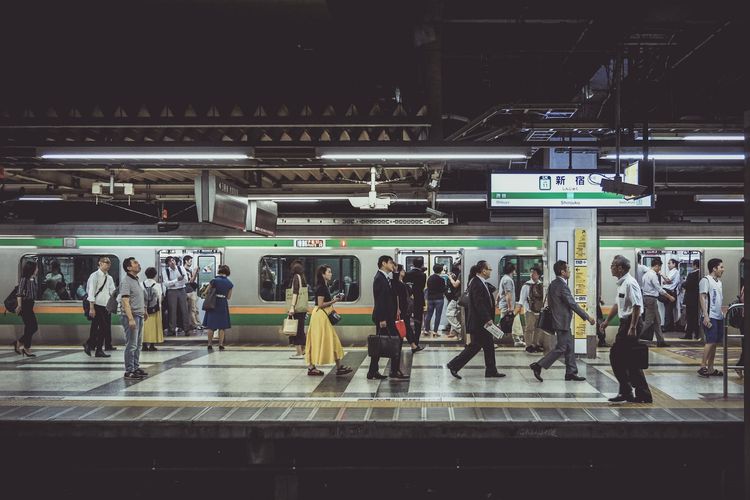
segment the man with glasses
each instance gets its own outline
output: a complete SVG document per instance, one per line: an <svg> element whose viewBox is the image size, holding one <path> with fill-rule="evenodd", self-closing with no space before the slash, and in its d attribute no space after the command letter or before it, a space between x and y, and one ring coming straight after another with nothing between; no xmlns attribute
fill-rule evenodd
<svg viewBox="0 0 750 500"><path fill-rule="evenodd" d="M86 287L88 301L89 305L88 316L91 321L90 334L89 338L83 345L84 352L89 356L94 348L96 357L111 357L102 349L113 350L111 336L111 316L106 307L108 301L115 288L114 279L108 274L112 263L108 257L99 257L98 269L89 276Z"/></svg>

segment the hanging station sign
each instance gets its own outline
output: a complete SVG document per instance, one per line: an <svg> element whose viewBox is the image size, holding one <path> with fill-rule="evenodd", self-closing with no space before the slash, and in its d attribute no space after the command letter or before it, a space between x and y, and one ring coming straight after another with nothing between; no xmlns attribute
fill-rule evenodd
<svg viewBox="0 0 750 500"><path fill-rule="evenodd" d="M490 208L516 208L520 207L537 208L653 208L653 195L638 199L629 199L623 195L603 192L600 184L602 177L613 178L612 172L598 171L545 170L533 172L494 172L490 174L490 188L488 204ZM638 162L624 169L623 181L637 185L639 179Z"/></svg>

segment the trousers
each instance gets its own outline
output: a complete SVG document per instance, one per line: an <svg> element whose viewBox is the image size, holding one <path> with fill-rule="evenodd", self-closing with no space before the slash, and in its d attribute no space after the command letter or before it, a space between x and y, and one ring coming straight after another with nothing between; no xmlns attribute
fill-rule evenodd
<svg viewBox="0 0 750 500"><path fill-rule="evenodd" d="M376 325L376 335L382 335L399 336L398 332L393 321L387 321L387 325L386 328L382 328ZM395 373L400 371L401 351L398 355L390 360L390 373ZM376 356L371 358L368 374L372 375L379 372L379 363L380 357Z"/></svg>
<svg viewBox="0 0 750 500"><path fill-rule="evenodd" d="M634 388L636 398L650 400L652 396L642 369L633 367L630 361L630 350L633 345L637 344L643 328L643 322L639 319L636 329L637 335L634 337L629 337L627 333L630 327L632 318L629 317L625 318L621 318L615 341L610 351L610 362L615 376L619 384L619 394L624 395L631 395Z"/></svg>
<svg viewBox="0 0 750 500"><path fill-rule="evenodd" d="M426 320L426 327L427 331L431 331L437 333L439 330L442 313L443 309L444 301L443 297L437 299L429 299ZM433 312L436 316L434 324L434 329L430 328L432 320Z"/></svg>
<svg viewBox="0 0 750 500"><path fill-rule="evenodd" d="M21 311L20 315L24 325L24 334L19 340L27 350L31 347L31 341L32 337L38 330L38 323L33 309L34 307L34 300L28 299L23 299L21 305Z"/></svg>
<svg viewBox="0 0 750 500"><path fill-rule="evenodd" d="M455 332L460 335L463 333L460 317L461 311L459 306L457 300L451 300L448 304L446 312L446 317L450 325L451 329Z"/></svg>
<svg viewBox="0 0 750 500"><path fill-rule="evenodd" d="M485 369L485 375L497 373L493 336L483 328L478 330L470 332L471 340L469 344L454 358L447 365L449 368L457 371L464 367L481 349L484 353Z"/></svg>
<svg viewBox="0 0 750 500"><path fill-rule="evenodd" d="M527 345L542 345L543 341L544 332L538 329L536 325L537 325L539 314L531 311L526 311L525 314L524 341Z"/></svg>
<svg viewBox="0 0 750 500"><path fill-rule="evenodd" d="M190 328L190 318L188 309L186 289L183 288L179 289L167 290L167 295L169 323L169 330L174 335L176 328L178 309L180 316L182 328L186 334Z"/></svg>
<svg viewBox="0 0 750 500"><path fill-rule="evenodd" d="M643 298L644 302L645 316L642 337L645 340L653 340L654 333L658 343L663 343L664 339L661 328L661 319L658 308L658 301L656 297L644 296Z"/></svg>
<svg viewBox="0 0 750 500"><path fill-rule="evenodd" d="M94 305L95 311L95 316L91 319L90 334L87 343L90 347L100 350L106 344L107 348L111 346L111 316L105 306Z"/></svg>
<svg viewBox="0 0 750 500"><path fill-rule="evenodd" d="M537 364L548 370L560 357L564 357L566 371L565 375L577 375L578 371L576 362L574 344L574 338L571 330L556 330L557 343L554 349L548 352Z"/></svg>

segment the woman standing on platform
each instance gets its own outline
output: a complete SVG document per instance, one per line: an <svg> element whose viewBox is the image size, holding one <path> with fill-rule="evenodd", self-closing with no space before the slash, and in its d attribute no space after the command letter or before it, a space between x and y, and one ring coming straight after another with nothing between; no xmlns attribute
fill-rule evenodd
<svg viewBox="0 0 750 500"><path fill-rule="evenodd" d="M203 325L207 329L208 351L213 351L212 343L214 330L219 330L219 350L223 351L225 349L224 345L225 331L231 328L229 312L228 300L231 299L233 284L229 279L230 269L228 265L221 265L218 269L218 275L210 282L209 287L216 289L216 301L214 309L206 311L204 316Z"/></svg>
<svg viewBox="0 0 750 500"><path fill-rule="evenodd" d="M292 288L292 294L291 301L288 312L288 316L297 320L297 334L289 337L289 344L295 346L296 352L289 359L304 359L304 355L306 342L305 327L306 311L302 312L295 312L299 301L303 300L301 296L301 290L307 290L307 283L304 274L304 266L300 260L295 260L291 263L290 270L290 280L288 288ZM307 308L307 303L305 303L305 308ZM306 301L306 293L304 296Z"/></svg>
<svg viewBox="0 0 750 500"><path fill-rule="evenodd" d="M145 291L146 306L148 317L144 324L143 341L143 351L157 351L155 344L164 342L164 333L162 321L162 286L154 279L158 273L154 267L150 267L145 270L146 279L143 283L143 287Z"/></svg>
<svg viewBox="0 0 750 500"><path fill-rule="evenodd" d="M406 338L411 347L413 353L421 351L424 347L417 345L416 338L412 324L413 311L409 308L408 297L410 293L406 285L403 281L406 273L403 265L398 264L394 273L394 278L392 281L392 287L398 299L397 308L397 318L404 321L406 328Z"/></svg>
<svg viewBox="0 0 750 500"><path fill-rule="evenodd" d="M342 375L352 372L351 367L341 365L341 360L344 355L343 347L329 318L329 314L333 311L332 306L343 298L343 294L339 294L332 299L328 286L332 278L332 268L327 265L323 265L318 268L316 276L315 306L312 312L307 338L307 344L305 355L309 376L323 376L323 372L316 367L322 365L336 364L336 375Z"/></svg>
<svg viewBox="0 0 750 500"><path fill-rule="evenodd" d="M37 294L38 288L36 280L37 270L37 263L33 261L26 261L23 266L21 278L18 284L17 295L17 307L15 312L21 316L24 326L24 335L18 340L13 343L14 350L18 354L22 354L29 357L34 357L37 355L30 353L32 336L38 331L38 323L33 309Z"/></svg>

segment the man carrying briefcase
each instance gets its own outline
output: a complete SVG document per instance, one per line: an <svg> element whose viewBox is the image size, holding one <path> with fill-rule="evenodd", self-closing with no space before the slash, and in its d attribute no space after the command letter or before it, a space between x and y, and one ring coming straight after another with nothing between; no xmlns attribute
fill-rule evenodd
<svg viewBox="0 0 750 500"><path fill-rule="evenodd" d="M629 274L630 266L630 260L620 255L614 257L610 270L613 276L617 278L617 295L615 303L606 319L600 327L603 332L613 318L618 315L620 323L615 342L610 351L610 361L615 376L619 383L619 393L608 401L615 403L635 402L640 403L652 403L652 396L642 369L644 365L644 345L639 343L639 338L644 325L640 315L643 309L643 300L640 287L635 279ZM645 361L647 364L648 354L646 349L645 354ZM635 397L632 393L635 388Z"/></svg>

